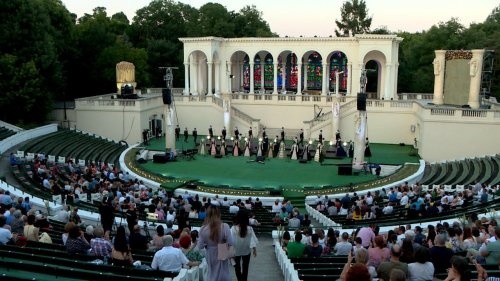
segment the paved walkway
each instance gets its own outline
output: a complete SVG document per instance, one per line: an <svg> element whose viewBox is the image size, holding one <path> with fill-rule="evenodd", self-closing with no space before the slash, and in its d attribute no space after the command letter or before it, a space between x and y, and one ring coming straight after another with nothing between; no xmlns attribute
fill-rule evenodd
<svg viewBox="0 0 500 281"><path fill-rule="evenodd" d="M283 275L277 261L276 256L274 251L273 240L270 235L258 236L259 243L257 247L257 258L252 256L250 260L248 280L251 281L255 280L266 281L283 281L284 279ZM233 269L233 280L237 280L235 275Z"/></svg>

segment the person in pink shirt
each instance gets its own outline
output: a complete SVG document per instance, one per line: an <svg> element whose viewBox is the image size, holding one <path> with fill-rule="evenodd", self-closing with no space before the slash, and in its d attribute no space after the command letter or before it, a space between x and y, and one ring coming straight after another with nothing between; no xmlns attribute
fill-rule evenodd
<svg viewBox="0 0 500 281"><path fill-rule="evenodd" d="M373 248L369 248L368 250L368 254L369 258L368 265L377 268L382 262L389 261L390 257L390 250L389 248L385 246L385 242L383 236L379 235L375 237L375 245Z"/></svg>
<svg viewBox="0 0 500 281"><path fill-rule="evenodd" d="M364 227L360 229L357 235L358 238L359 236L362 240L362 246L367 249L368 249L373 241L374 241L375 237L374 231L376 227L374 224L372 224L368 227Z"/></svg>

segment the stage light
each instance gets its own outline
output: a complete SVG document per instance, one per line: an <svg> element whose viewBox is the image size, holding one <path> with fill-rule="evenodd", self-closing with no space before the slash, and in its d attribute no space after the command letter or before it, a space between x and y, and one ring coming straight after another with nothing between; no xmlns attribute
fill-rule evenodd
<svg viewBox="0 0 500 281"><path fill-rule="evenodd" d="M248 142L248 138L246 137L245 136L245 141Z"/></svg>
<svg viewBox="0 0 500 281"><path fill-rule="evenodd" d="M329 144L331 147L333 145L333 141L330 141Z"/></svg>
<svg viewBox="0 0 500 281"><path fill-rule="evenodd" d="M222 137L218 136L218 140L221 140L221 138Z"/></svg>
<svg viewBox="0 0 500 281"><path fill-rule="evenodd" d="M259 142L262 142L264 140L261 138L259 138Z"/></svg>
<svg viewBox="0 0 500 281"><path fill-rule="evenodd" d="M309 140L309 144L312 144L314 142L311 140Z"/></svg>
<svg viewBox="0 0 500 281"><path fill-rule="evenodd" d="M343 146L347 146L347 142L343 142Z"/></svg>
<svg viewBox="0 0 500 281"><path fill-rule="evenodd" d="M234 137L229 138L232 140L230 141L234 141Z"/></svg>
<svg viewBox="0 0 500 281"><path fill-rule="evenodd" d="M211 137L209 136L211 135L207 136L207 140L210 140Z"/></svg>

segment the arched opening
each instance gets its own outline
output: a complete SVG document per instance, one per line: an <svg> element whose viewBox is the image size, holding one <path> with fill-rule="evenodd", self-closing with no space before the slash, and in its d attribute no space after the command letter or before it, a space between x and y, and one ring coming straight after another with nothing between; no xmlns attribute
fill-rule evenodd
<svg viewBox="0 0 500 281"><path fill-rule="evenodd" d="M231 83L232 91L243 92L248 92L250 87L249 61L247 53L243 51L238 51L233 53L231 57L232 68L228 74L228 75L232 75Z"/></svg>
<svg viewBox="0 0 500 281"><path fill-rule="evenodd" d="M348 73L348 61L347 56L342 51L336 51L331 54L329 62L329 76L327 80L329 84L328 89L334 93L338 82L338 84L339 93L346 93L347 91L348 77L351 73ZM337 74L338 76L338 81L337 80Z"/></svg>
<svg viewBox="0 0 500 281"><path fill-rule="evenodd" d="M307 90L321 91L322 89L323 76L322 63L322 59L321 55L317 52L311 52L307 58L307 63L305 67L304 66L305 72L303 75L307 81L304 86L304 89Z"/></svg>
<svg viewBox="0 0 500 281"><path fill-rule="evenodd" d="M205 53L201 51L197 50L198 51L193 51L190 55L190 75L191 79L190 84L190 89L191 93L195 95L202 94L208 94L208 76L207 57Z"/></svg>
<svg viewBox="0 0 500 281"><path fill-rule="evenodd" d="M159 115L155 114L149 117L149 131L151 132L152 136L156 136L160 133L164 133L162 131L162 122L161 117L163 116L157 116Z"/></svg>
<svg viewBox="0 0 500 281"><path fill-rule="evenodd" d="M295 53L291 53L286 56L285 66L284 71L285 69L285 86L286 90L295 91L297 90L298 84L298 72L297 57Z"/></svg>
<svg viewBox="0 0 500 281"><path fill-rule="evenodd" d="M368 98L373 99L377 99L381 97L380 93L381 77L380 64L378 61L374 60L369 60L366 64L365 66L367 79L366 91Z"/></svg>

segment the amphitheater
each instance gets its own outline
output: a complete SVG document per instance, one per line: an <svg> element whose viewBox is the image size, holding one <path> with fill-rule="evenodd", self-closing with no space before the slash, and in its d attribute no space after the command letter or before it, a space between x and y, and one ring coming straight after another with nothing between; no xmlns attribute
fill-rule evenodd
<svg viewBox="0 0 500 281"><path fill-rule="evenodd" d="M172 88L172 105L165 106L161 88L143 89L136 99L122 99L114 93L77 99L74 108L53 111L54 124L26 130L0 122L0 150L3 154L1 188L18 197L29 197L32 205L47 216L55 216L66 204L79 208L79 215L86 224L95 225L100 223L99 207L103 197L102 191L80 196L80 200L63 202L65 197L45 189L36 173L34 159L46 158L49 168L58 170L56 181L62 184L71 179L71 169L99 163L141 182L156 195L160 192L178 196L196 196L218 200L227 197L229 201L259 198L264 207L252 211L261 224L254 227L260 241L258 257L251 260L249 280L333 280L338 279L347 257L333 257L289 259L280 245L284 231L296 230L275 222L271 209L275 201L290 200L294 206L311 217L313 227L351 233L358 228L375 222L383 234L402 224L425 228L430 224L461 221L472 216L495 217L498 200L494 196L487 202L474 202L430 217L408 217L406 206L396 206L392 214L375 219L355 221L347 219L345 215L331 216L315 207L318 201L333 200L355 192L360 196L402 186L420 186L423 193L439 189L451 194L458 194L479 183L494 189L500 184L500 104L493 98L480 100L481 106L473 100L468 108L442 104L442 86L433 93L397 93L398 44L403 39L390 35L358 35L351 38L183 38L185 61L185 88ZM103 280L107 278L130 280L205 280L207 265L182 270L178 276L166 276L159 271L95 264L91 255L69 256L61 240L65 224L51 219L52 228L49 232L53 244L30 242L27 247L1 246L0 264L2 280ZM357 93L361 85L359 78L370 60L379 66L375 81L368 80L366 134L370 141L371 155L364 158L362 170L356 169L348 176L339 175L340 167L352 167L357 160L339 155L335 147L337 129L343 137L339 144L347 152L350 141L356 139L358 118ZM344 85L335 85L325 76L309 75L314 63L325 73L336 63L333 58L341 53L348 60L342 65ZM257 156L265 131L271 141L285 134L283 149L274 155L267 155L261 164ZM293 143L302 128L306 145L310 142L312 157L303 163L290 159ZM232 132L237 126L242 134L240 146L244 152L248 146L249 155L233 156L230 152L220 155L220 150L233 151L237 144ZM152 220L141 212L139 224L152 233L163 221ZM284 71L278 74L278 69L288 69L291 65L298 66L298 85L293 86ZM177 150L176 162L159 163L154 160L166 150ZM153 254L147 251L134 253L134 259L150 266ZM325 145L319 162L314 160L320 135ZM263 69L271 65L269 76L255 77L256 73L247 69ZM232 217L227 208L222 208L222 219L231 224ZM204 221L190 218L190 226L197 230ZM127 224L123 214L116 214L116 225ZM174 139L174 126L180 125L181 135L179 140ZM12 152L20 165L10 165L7 160ZM147 129L152 135L145 144L142 133ZM223 145L220 135L224 127L228 132ZM193 142L192 131L198 129L198 142ZM375 175L375 166L381 167L381 175ZM188 131L187 143L182 133L186 127ZM381 209L388 201L375 202ZM216 137L208 138L210 126ZM162 128L161 136L156 137L157 128ZM444 74L437 72L436 81ZM254 137L247 133L251 127ZM212 144L217 154L212 155Z"/></svg>

